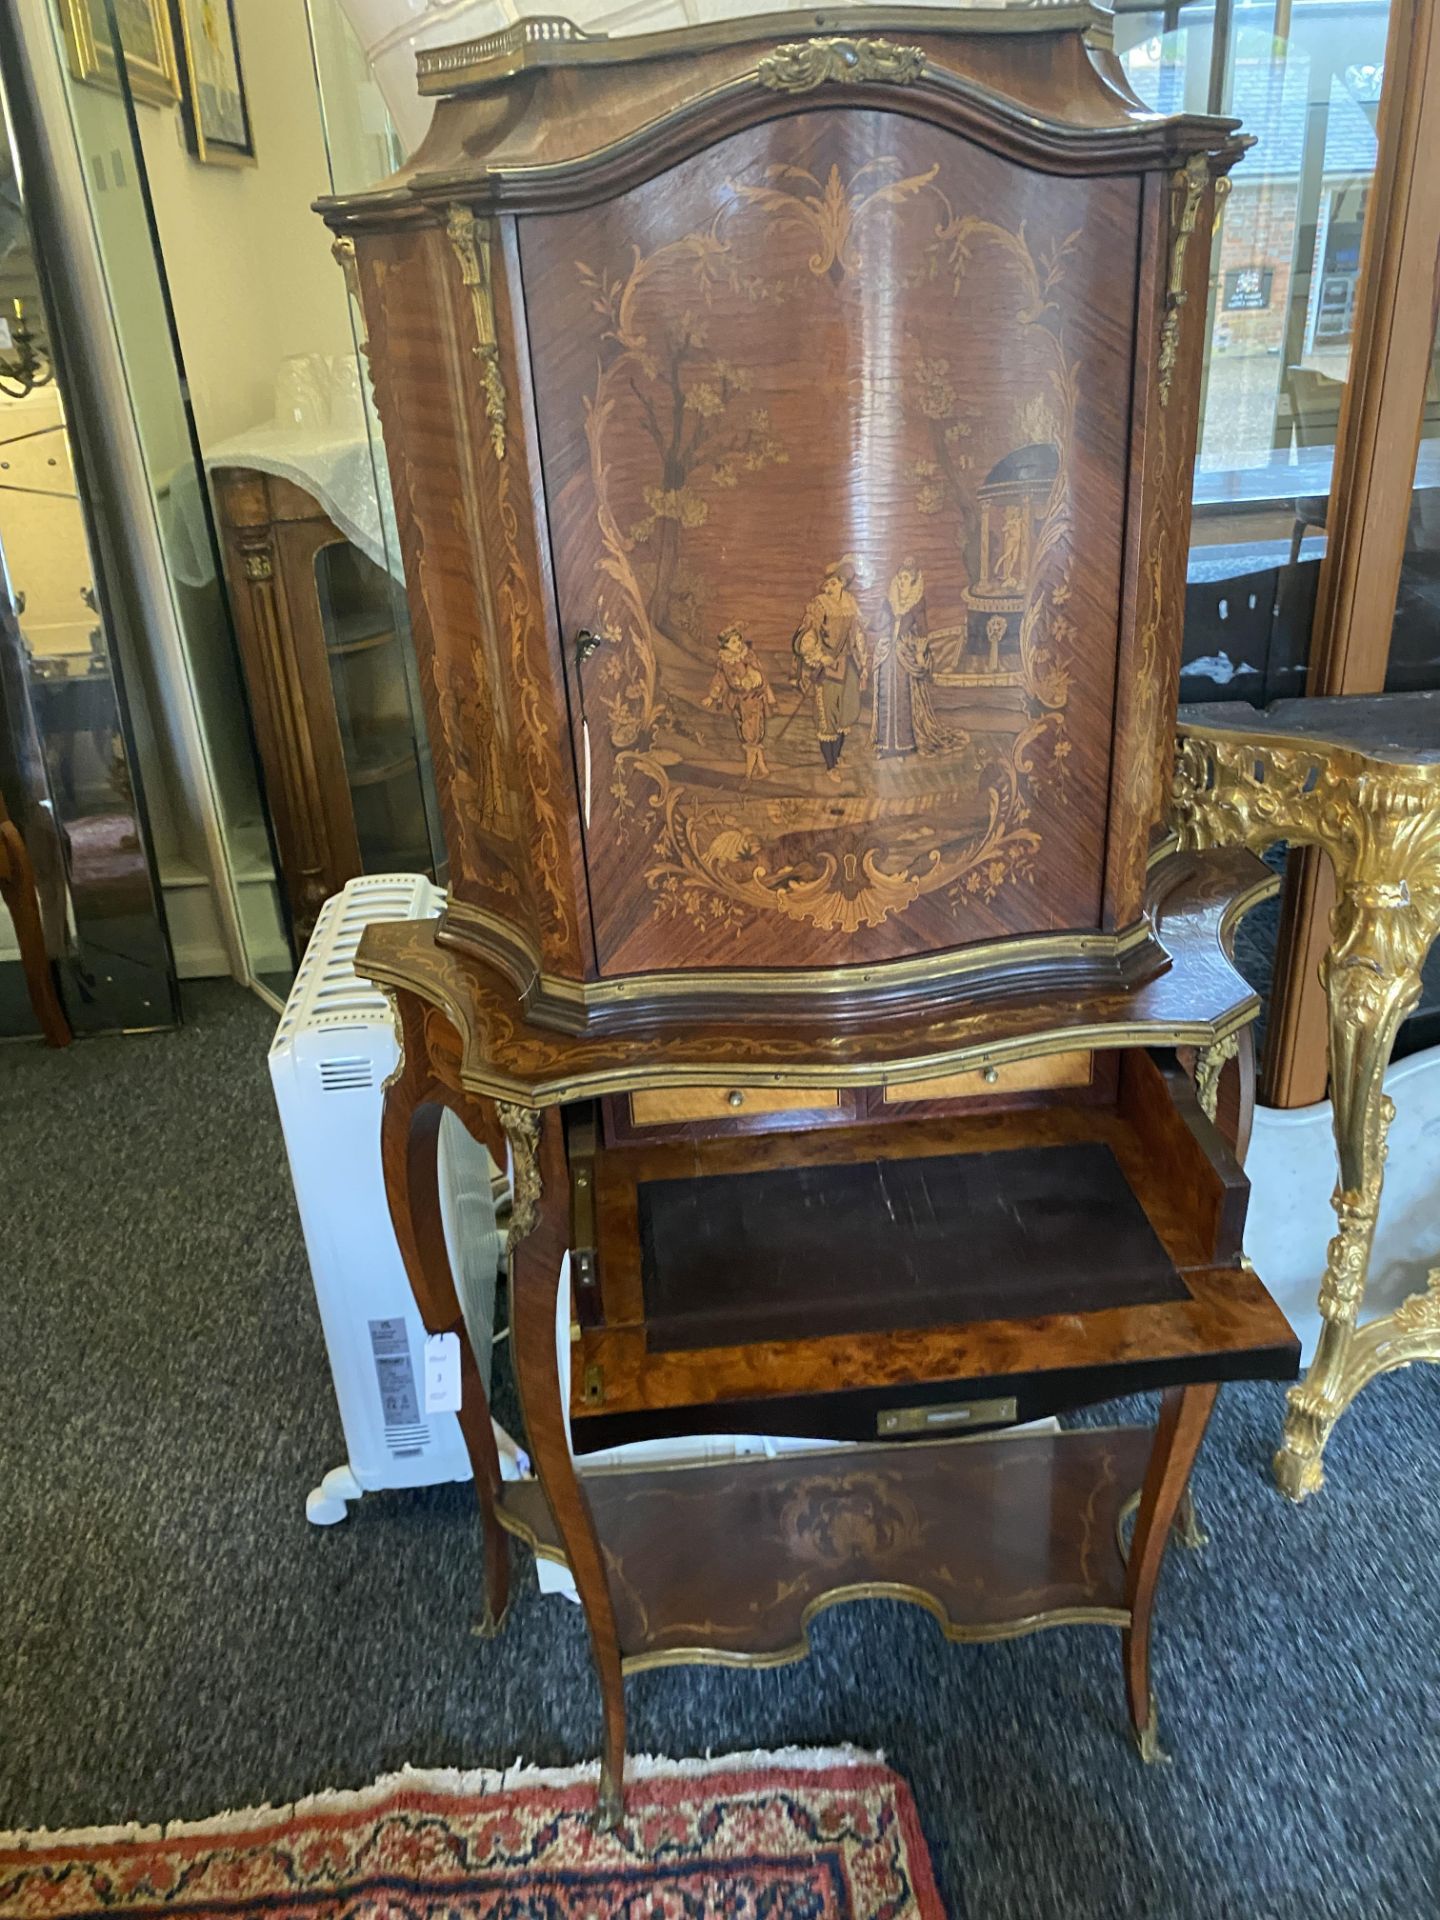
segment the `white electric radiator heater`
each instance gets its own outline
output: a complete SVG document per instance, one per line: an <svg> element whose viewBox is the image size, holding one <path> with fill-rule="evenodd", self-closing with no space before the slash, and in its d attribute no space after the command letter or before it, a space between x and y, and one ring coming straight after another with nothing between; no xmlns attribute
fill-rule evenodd
<svg viewBox="0 0 1440 1920"><path fill-rule="evenodd" d="M324 1525L344 1519L348 1502L368 1491L467 1480L472 1472L455 1414L424 1411L423 1329L390 1222L381 1167L380 1123L384 1081L398 1061L397 1039L388 1000L354 973L353 958L364 928L374 922L434 917L444 903L438 890L421 876L389 875L355 878L322 907L270 1050L269 1062L348 1453L347 1462L327 1472L305 1501L309 1520ZM490 1157L447 1111L439 1138L441 1203L452 1266L482 1378L489 1383L499 1251Z"/></svg>
<svg viewBox="0 0 1440 1920"><path fill-rule="evenodd" d="M364 929L371 922L435 917L443 904L440 892L423 877L390 875L354 879L322 908L269 1053L270 1066L349 1457L327 1473L306 1499L307 1516L318 1525L333 1524L366 1491L468 1480L472 1474L456 1416L423 1409L423 1329L390 1223L379 1152L383 1084L399 1055L387 999L354 974L353 957ZM458 1292L482 1378L489 1387L502 1236L496 1225L492 1162L448 1111L440 1129L441 1209ZM585 1456L580 1471L846 1449L842 1442L720 1433L634 1443ZM557 1359L563 1397L569 1401L569 1274L563 1274L557 1296ZM529 1459L497 1425L502 1475L508 1480L529 1474ZM568 1568L537 1558L541 1591L576 1594Z"/></svg>

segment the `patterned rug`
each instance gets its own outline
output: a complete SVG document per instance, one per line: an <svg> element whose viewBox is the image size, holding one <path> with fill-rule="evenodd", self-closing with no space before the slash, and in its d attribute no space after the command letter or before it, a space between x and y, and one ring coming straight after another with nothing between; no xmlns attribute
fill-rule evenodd
<svg viewBox="0 0 1440 1920"><path fill-rule="evenodd" d="M873 1756L846 1750L748 1754L701 1762L630 1761L624 1825L613 1835L593 1832L594 1771L475 1773L405 1771L356 1793L332 1792L281 1809L266 1808L166 1827L0 1835L0 1915L6 1920L71 1920L164 1913L204 1920L286 1915L299 1920L725 1920L945 1920L912 1799L905 1782Z"/></svg>

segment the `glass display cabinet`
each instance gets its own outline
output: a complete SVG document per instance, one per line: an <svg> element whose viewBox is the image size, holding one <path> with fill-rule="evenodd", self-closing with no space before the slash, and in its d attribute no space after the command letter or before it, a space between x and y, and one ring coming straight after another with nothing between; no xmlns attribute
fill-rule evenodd
<svg viewBox="0 0 1440 1920"><path fill-rule="evenodd" d="M412 719L413 655L386 574L349 541L322 547L315 557L315 589L325 630L325 642L362 872L413 870L431 873L431 856L423 796L428 750Z"/></svg>
<svg viewBox="0 0 1440 1920"><path fill-rule="evenodd" d="M351 878L365 872L416 871L434 879L425 792L432 779L424 733L415 726L414 662L401 601L383 568L350 540L316 497L292 479L251 467L223 466L211 469L229 588L272 814L284 889L297 948L303 949L321 904Z"/></svg>

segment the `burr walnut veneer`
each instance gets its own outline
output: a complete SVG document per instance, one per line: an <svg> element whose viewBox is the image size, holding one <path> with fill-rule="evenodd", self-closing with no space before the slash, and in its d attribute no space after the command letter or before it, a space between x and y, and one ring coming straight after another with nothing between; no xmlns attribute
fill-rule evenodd
<svg viewBox="0 0 1440 1920"><path fill-rule="evenodd" d="M547 18L420 59L438 110L419 153L384 187L321 205L363 311L394 488L452 878L439 924L373 928L359 964L395 996L405 1055L386 1099L385 1153L393 1216L428 1326L460 1327L436 1205L434 1143L445 1106L511 1158L513 1348L539 1484L503 1490L473 1366L463 1418L477 1459L492 1623L505 1608L507 1530L569 1560L586 1609L607 1709L602 1807L619 1806L626 1669L666 1660L791 1658L816 1608L861 1592L916 1598L960 1638L1088 1619L1122 1628L1133 1725L1153 1750L1147 1634L1159 1559L1219 1380L1295 1370L1294 1340L1240 1253L1253 996L1229 963L1232 921L1270 883L1249 854L1155 852L1172 737L1210 221L1243 142L1232 122L1151 114L1129 91L1097 9L1057 6L971 12L862 8L608 41ZM853 1452L616 1478L579 1474L575 1452L663 1433L755 1430L866 1442ZM1085 1433L928 1443L1150 1385L1167 1389L1157 1436ZM554 1346L559 1287L574 1319L568 1403ZM1115 1531L1132 1495L1142 1495L1128 1558Z"/></svg>

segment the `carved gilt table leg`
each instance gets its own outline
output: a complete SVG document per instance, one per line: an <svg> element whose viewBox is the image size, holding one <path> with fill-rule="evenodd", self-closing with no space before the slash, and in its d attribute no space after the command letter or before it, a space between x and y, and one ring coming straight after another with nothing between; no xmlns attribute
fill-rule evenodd
<svg viewBox="0 0 1440 1920"><path fill-rule="evenodd" d="M1304 1380L1290 1391L1283 1443L1274 1460L1277 1482L1297 1502L1323 1485L1322 1453L1337 1419L1375 1369L1359 1379L1353 1365L1358 1316L1364 1294L1382 1190L1387 1133L1395 1110L1382 1085L1400 1023L1420 998L1420 969L1429 943L1403 877L1404 855L1384 829L1367 837L1369 857L1347 876L1336 865L1339 896L1332 920L1332 944L1321 969L1329 1008L1330 1078L1339 1173L1332 1201L1339 1228L1330 1242L1318 1301L1323 1325L1314 1358Z"/></svg>
<svg viewBox="0 0 1440 1920"><path fill-rule="evenodd" d="M1277 1483L1297 1502L1323 1485L1322 1453L1335 1423L1364 1385L1377 1374L1419 1359L1440 1359L1440 1302L1435 1283L1390 1315L1358 1328L1382 1189L1387 1134L1394 1109L1382 1086L1399 1027L1419 999L1424 961L1440 927L1440 766L1430 761L1410 766L1337 742L1185 727L1183 721L1173 809L1183 845L1243 844L1258 852L1279 841L1323 847L1335 871L1337 894L1322 977L1328 1001L1329 1061L1339 1177L1332 1200L1337 1220L1320 1288L1321 1336L1306 1378L1290 1392L1283 1442L1273 1461Z"/></svg>
<svg viewBox="0 0 1440 1920"><path fill-rule="evenodd" d="M514 1162L514 1198L510 1234L510 1286L513 1353L529 1448L573 1575L589 1631L603 1703L604 1735L597 1816L601 1831L617 1826L622 1812L625 1723L624 1683L619 1637L606 1563L588 1500L571 1451L568 1410L563 1401L556 1350L557 1296L567 1244L569 1195L560 1113L496 1102Z"/></svg>
<svg viewBox="0 0 1440 1920"><path fill-rule="evenodd" d="M449 1260L439 1196L438 1153L441 1120L447 1105L481 1144L488 1144L484 1127L471 1103L435 1077L426 1050L423 1005L407 994L391 995L400 1047L400 1059L385 1085L381 1130L382 1164L392 1224L419 1312L428 1332L457 1332L461 1355L461 1404L458 1419L472 1466L484 1537L486 1594L484 1611L476 1629L484 1638L497 1635L508 1611L510 1588L510 1542L497 1516L501 1474L488 1399L469 1339Z"/></svg>

